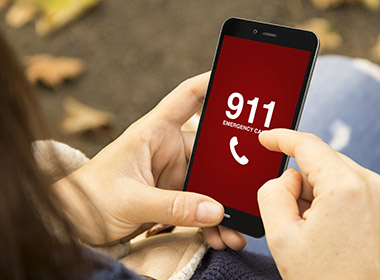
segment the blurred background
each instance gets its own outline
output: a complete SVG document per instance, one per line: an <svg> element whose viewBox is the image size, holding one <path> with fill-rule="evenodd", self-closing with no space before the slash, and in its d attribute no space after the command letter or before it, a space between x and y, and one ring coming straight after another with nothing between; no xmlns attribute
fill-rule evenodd
<svg viewBox="0 0 380 280"><path fill-rule="evenodd" d="M191 1L167 0L84 0L39 0L22 1L0 0L0 27L24 63L26 73L40 100L54 138L81 150L91 157L135 121L154 107L160 100L183 80L209 70L212 64L221 25L228 17L239 17L311 29L319 35L321 40L321 54L338 54L353 57L361 57L380 63L380 0L242 0L238 1L216 0L195 0Z"/></svg>

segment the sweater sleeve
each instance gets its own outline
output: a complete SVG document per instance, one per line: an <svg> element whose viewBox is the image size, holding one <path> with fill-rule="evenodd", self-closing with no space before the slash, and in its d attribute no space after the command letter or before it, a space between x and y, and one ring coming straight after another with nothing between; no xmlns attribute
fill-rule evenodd
<svg viewBox="0 0 380 280"><path fill-rule="evenodd" d="M267 256L257 254L253 254L245 251L239 252L228 249L222 251L218 251L211 249L209 249L191 279L192 280L200 279L205 280L211 279L216 280L228 279L233 280L264 280L268 279L275 280L281 278L273 259Z"/></svg>

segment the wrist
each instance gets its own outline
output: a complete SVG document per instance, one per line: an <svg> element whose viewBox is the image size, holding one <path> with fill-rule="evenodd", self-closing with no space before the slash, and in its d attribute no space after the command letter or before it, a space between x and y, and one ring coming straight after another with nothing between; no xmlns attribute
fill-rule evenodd
<svg viewBox="0 0 380 280"><path fill-rule="evenodd" d="M106 243L105 236L105 231L101 226L102 218L85 191L82 187L81 180L81 175L76 172L68 176L67 176L54 183L53 186L62 205L62 212L66 217L72 226L74 234L82 241L89 244L102 244Z"/></svg>

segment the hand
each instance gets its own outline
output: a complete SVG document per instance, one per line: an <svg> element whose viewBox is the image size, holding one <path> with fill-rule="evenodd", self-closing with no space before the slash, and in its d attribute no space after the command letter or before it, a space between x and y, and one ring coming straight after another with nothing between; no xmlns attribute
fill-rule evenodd
<svg viewBox="0 0 380 280"><path fill-rule="evenodd" d="M117 139L98 154L87 164L62 181L58 185L63 200L72 202L67 208L68 214L79 232L80 237L89 243L96 244L110 242L124 238L129 239L151 226L150 222L156 222L183 226L210 227L204 229L205 238L215 249L223 249L228 246L234 249L241 249L246 245L243 235L222 227L215 227L223 219L223 208L221 204L206 196L189 192L175 191L182 189L187 166L196 133L181 132L181 126L197 111L201 108L209 79L209 72L183 82L158 104L152 111L132 125ZM71 181L78 183L96 208L107 229L107 240L103 239L103 234L97 230L92 217L95 211L86 210L83 201L78 194L74 195Z"/></svg>
<svg viewBox="0 0 380 280"><path fill-rule="evenodd" d="M282 129L278 129L261 133L259 137L261 144L271 151L282 152L296 159L302 173L292 169L287 170L281 177L267 182L259 191L258 196L259 204L269 246L280 273L284 279L380 279L380 176L360 166L345 156L335 151L314 135Z"/></svg>

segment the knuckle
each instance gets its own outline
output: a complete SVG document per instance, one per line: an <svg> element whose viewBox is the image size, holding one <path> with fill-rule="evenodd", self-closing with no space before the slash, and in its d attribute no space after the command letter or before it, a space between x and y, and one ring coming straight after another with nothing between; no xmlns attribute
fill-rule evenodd
<svg viewBox="0 0 380 280"><path fill-rule="evenodd" d="M184 80L179 84L179 87L184 88L186 88L190 86L191 84L191 78L188 78Z"/></svg>
<svg viewBox="0 0 380 280"><path fill-rule="evenodd" d="M189 79L187 79L183 81L178 85L178 89L187 91L191 94L193 93L193 89L191 79L190 77Z"/></svg>
<svg viewBox="0 0 380 280"><path fill-rule="evenodd" d="M190 98L195 98L201 103L203 102L204 96L200 94L199 93L196 86L195 85L194 80L196 78L192 77L185 80L179 84L178 89L181 90L186 91Z"/></svg>
<svg viewBox="0 0 380 280"><path fill-rule="evenodd" d="M268 181L259 189L257 195L259 203L260 202L264 201L271 197L277 179L273 179Z"/></svg>
<svg viewBox="0 0 380 280"><path fill-rule="evenodd" d="M123 134L123 136L127 139L134 139L135 141L142 142L147 142L151 141L151 130L149 129L145 129L148 124L142 119L139 120L131 124L128 128Z"/></svg>
<svg viewBox="0 0 380 280"><path fill-rule="evenodd" d="M323 142L321 138L312 133L303 133L302 139L301 143L307 145L308 145L312 142Z"/></svg>
<svg viewBox="0 0 380 280"><path fill-rule="evenodd" d="M167 214L169 218L173 223L173 224L180 225L187 221L191 220L191 217L189 209L187 206L187 200L185 196L181 193L179 193L174 196L171 203L171 207L169 207L168 212Z"/></svg>
<svg viewBox="0 0 380 280"><path fill-rule="evenodd" d="M363 178L357 174L353 173L349 174L344 175L346 176L342 176L342 180L343 190L344 194L345 194L351 197L356 197L361 195L366 189L367 184Z"/></svg>
<svg viewBox="0 0 380 280"><path fill-rule="evenodd" d="M316 135L312 133L305 133L304 136L306 140L313 141L322 141L321 138Z"/></svg>
<svg viewBox="0 0 380 280"><path fill-rule="evenodd" d="M140 142L141 143L148 143L152 142L152 132L151 130L143 129L139 129L136 134L138 135Z"/></svg>
<svg viewBox="0 0 380 280"><path fill-rule="evenodd" d="M296 156L305 157L309 156L311 147L313 147L314 152L317 148L319 153L323 153L330 148L327 144L323 145L320 144L325 142L319 137L314 134L310 133L303 133L300 135L302 135L300 139L299 145L297 145L295 153L296 153Z"/></svg>
<svg viewBox="0 0 380 280"><path fill-rule="evenodd" d="M259 202L263 201L266 196L268 191L267 190L267 189L266 185L264 185L258 190L257 194L258 200Z"/></svg>
<svg viewBox="0 0 380 280"><path fill-rule="evenodd" d="M280 230L276 230L278 231L273 231L269 233L265 234L267 235L268 245L271 249L276 251L280 250L285 247L286 241L286 239L284 235Z"/></svg>

